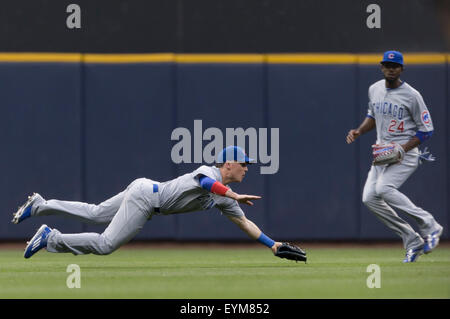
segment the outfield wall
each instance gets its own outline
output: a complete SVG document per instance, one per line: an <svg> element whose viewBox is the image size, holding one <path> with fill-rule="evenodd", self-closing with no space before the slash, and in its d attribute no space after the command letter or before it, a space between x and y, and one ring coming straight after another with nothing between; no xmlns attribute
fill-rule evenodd
<svg viewBox="0 0 450 319"><path fill-rule="evenodd" d="M332 55L190 55L169 53L136 55L54 54L0 54L0 121L2 152L0 163L3 177L0 181L0 199L2 204L0 239L27 239L43 221L63 232L102 231L104 226L84 225L77 221L51 217L30 220L17 226L10 224L11 214L34 190L45 197L97 203L121 191L135 178L146 177L160 181L171 179L198 166L193 164L174 164L171 158L171 133L176 127L194 128L194 120L202 119L203 131L210 127L225 128L280 128L280 170L275 175L259 175L259 167L251 167L243 184L232 186L237 192L262 195L263 199L253 207L244 207L246 214L269 235L277 239L303 240L308 239L390 239L396 237L361 204L362 189L370 164L370 146L376 137L373 131L353 145L346 145L345 140L346 132L363 121L366 111L368 86L382 77L378 65L379 55ZM450 219L449 196L449 100L450 78L448 56L439 54L423 55L405 54L406 68L402 78L421 92L430 110L435 128L433 138L426 144L437 158L436 163L422 165L401 190L418 205L432 212L447 231ZM206 212L154 217L136 238L141 239L209 240L246 239L245 235L216 210Z"/></svg>

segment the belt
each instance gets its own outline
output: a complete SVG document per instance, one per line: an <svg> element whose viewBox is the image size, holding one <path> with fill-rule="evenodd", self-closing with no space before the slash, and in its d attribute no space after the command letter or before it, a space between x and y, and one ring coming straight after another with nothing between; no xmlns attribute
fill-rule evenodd
<svg viewBox="0 0 450 319"><path fill-rule="evenodd" d="M159 189L158 184L153 184L153 193L158 193ZM160 207L154 207L154 212L156 213L160 213Z"/></svg>

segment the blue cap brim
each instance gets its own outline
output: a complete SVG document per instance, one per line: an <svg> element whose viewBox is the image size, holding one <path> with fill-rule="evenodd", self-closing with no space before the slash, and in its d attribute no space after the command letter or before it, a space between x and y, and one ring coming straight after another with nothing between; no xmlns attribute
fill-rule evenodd
<svg viewBox="0 0 450 319"><path fill-rule="evenodd" d="M246 156L245 157L245 162L249 164L253 164L257 161L253 159Z"/></svg>
<svg viewBox="0 0 450 319"><path fill-rule="evenodd" d="M393 63L403 66L403 64L398 62L396 62L389 60L383 60L379 63L383 64L381 63Z"/></svg>

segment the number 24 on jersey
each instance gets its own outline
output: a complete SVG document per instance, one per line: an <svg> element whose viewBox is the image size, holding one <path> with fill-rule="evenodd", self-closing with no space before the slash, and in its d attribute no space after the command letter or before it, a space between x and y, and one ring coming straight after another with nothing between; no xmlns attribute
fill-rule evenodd
<svg viewBox="0 0 450 319"><path fill-rule="evenodd" d="M404 130L404 121L400 121L399 123L395 120L391 120L388 130L390 132L403 132Z"/></svg>

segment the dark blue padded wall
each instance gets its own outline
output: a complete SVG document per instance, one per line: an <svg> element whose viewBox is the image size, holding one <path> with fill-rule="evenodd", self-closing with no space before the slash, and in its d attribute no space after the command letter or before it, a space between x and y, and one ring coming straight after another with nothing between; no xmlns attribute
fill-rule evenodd
<svg viewBox="0 0 450 319"><path fill-rule="evenodd" d="M447 238L450 237L450 233L448 229L450 226L450 203L449 199L450 189L450 163L449 165L450 157L450 128L448 123L450 123L450 55L447 55L447 79L446 84L447 82L446 92L447 110L445 119L447 119L446 126L447 134L446 141L447 141L446 145L447 153L446 151L447 159L447 171L446 169L447 183L445 188L446 190L447 204L447 232L445 233Z"/></svg>
<svg viewBox="0 0 450 319"><path fill-rule="evenodd" d="M2 147L0 159L1 174L0 183L0 200L2 207L0 226L0 239L27 238L44 222L53 227L70 232L77 232L81 230L81 225L68 220L49 217L25 221L19 225L10 224L12 213L21 205L32 192L38 192L47 199L67 197L77 200L81 200L80 165L81 161L80 126L80 94L81 76L79 63L62 64L56 63L49 64L41 63L0 63L0 94L1 98L0 133L0 143Z"/></svg>
<svg viewBox="0 0 450 319"><path fill-rule="evenodd" d="M85 64L85 147L86 151L85 160L86 173L85 177L86 193L86 202L98 203L122 191L136 178L144 177L163 182L174 177L174 167L170 158L170 135L174 121L174 64L167 63L163 64ZM173 238L175 234L174 218L153 218L136 238ZM102 232L105 226L87 226L84 230Z"/></svg>
<svg viewBox="0 0 450 319"><path fill-rule="evenodd" d="M27 238L43 222L64 232L103 231L105 226L82 225L79 221L50 217L30 220L18 226L10 224L11 214L33 191L39 192L46 197L99 203L121 191L135 178L144 177L165 181L196 169L200 164L174 164L170 152L177 141L170 141L173 129L183 127L194 133L194 120L202 120L201 134L209 128L218 128L225 133L227 128L279 128L280 157L279 170L275 175L260 175L261 164L251 166L243 184L231 185L237 192L264 196L254 207L242 206L248 218L254 221L266 234L277 239L393 239L397 237L370 213L361 202L361 193L371 162L370 146L375 140L375 132L371 132L350 146L344 142L349 129L357 127L364 118L367 108L367 88L382 77L377 65L227 64L145 63L138 64L22 63L1 63L0 68L0 93L2 100L0 111L0 141L3 146L0 161L3 177L0 181L0 195L3 205L0 227L0 239ZM448 199L449 189L449 85L448 65L408 65L402 78L421 92L430 110L436 130L432 139L425 144L437 158L436 162L423 164L401 189L419 206L429 210L448 230L450 215ZM153 217L136 239L206 239L210 240L247 239L246 235L216 210L204 212ZM203 148L211 141L204 140Z"/></svg>
<svg viewBox="0 0 450 319"><path fill-rule="evenodd" d="M202 120L203 132L207 129L213 127L218 128L225 134L227 128L236 128L240 127L244 129L265 127L265 81L263 64L237 64L233 65L225 64L179 64L177 70L177 126L188 128L192 133L194 129L194 120ZM247 235L240 230L225 217L221 215L217 208L209 211L178 215L178 238L197 239L246 239ZM253 207L241 205L246 215L263 229L266 225L266 202L265 197L269 195L264 193L265 185L264 176L259 174L259 165L251 166L242 184L230 185L238 193L261 195L263 199L255 202ZM188 172L196 168L200 164L180 164L178 168L179 175ZM204 141L203 146L207 145L210 141ZM223 144L227 143L224 135Z"/></svg>
<svg viewBox="0 0 450 319"><path fill-rule="evenodd" d="M280 127L280 147L281 153L279 173L269 177L269 191L271 198L269 221L271 231L276 238L353 238L357 236L359 223L355 198L357 191L355 175L356 152L354 147L346 147L345 142L346 133L353 124L356 110L355 97L355 88L356 74L354 65L268 65L268 82L269 126Z"/></svg>

